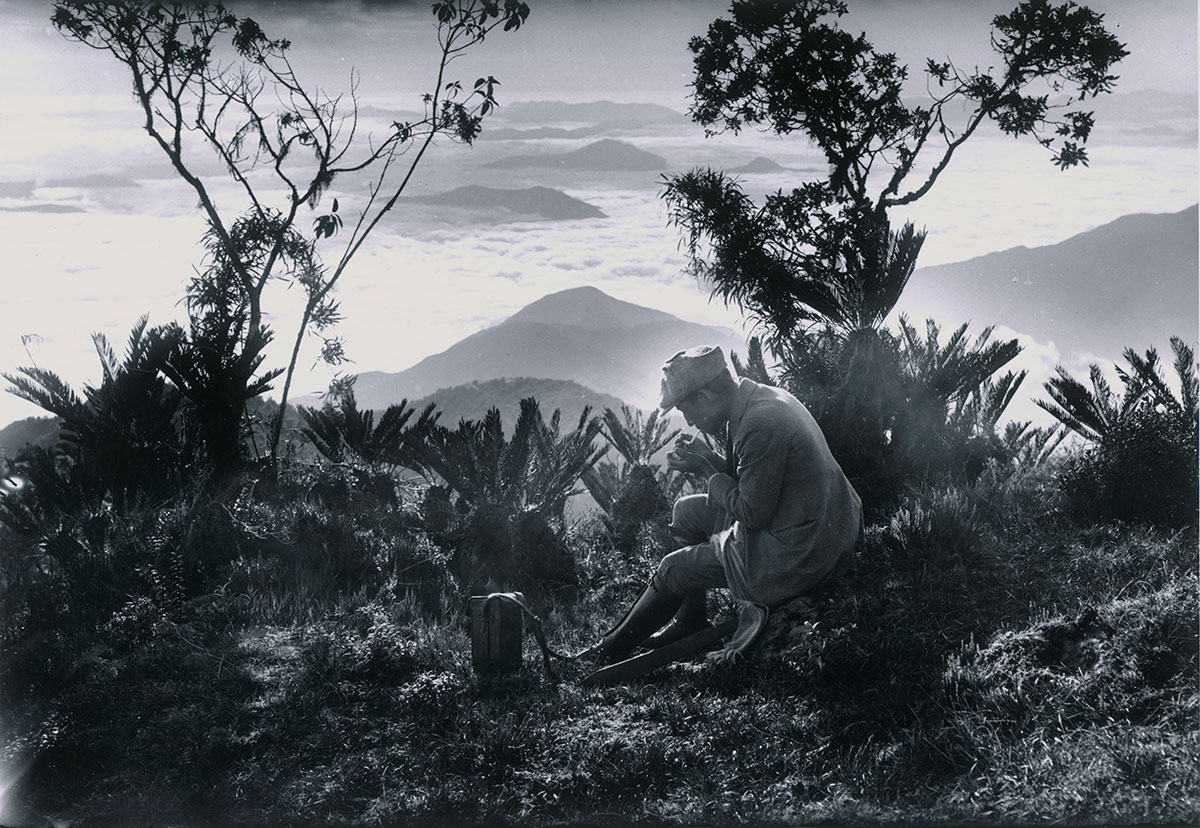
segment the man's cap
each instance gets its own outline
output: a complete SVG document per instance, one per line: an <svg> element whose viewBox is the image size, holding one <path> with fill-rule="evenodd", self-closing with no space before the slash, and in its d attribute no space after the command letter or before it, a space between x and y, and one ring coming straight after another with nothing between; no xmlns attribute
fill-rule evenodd
<svg viewBox="0 0 1200 828"><path fill-rule="evenodd" d="M678 352L663 365L660 408L665 411L674 407L683 399L724 373L732 376L722 349L718 346L700 346L695 348Z"/></svg>

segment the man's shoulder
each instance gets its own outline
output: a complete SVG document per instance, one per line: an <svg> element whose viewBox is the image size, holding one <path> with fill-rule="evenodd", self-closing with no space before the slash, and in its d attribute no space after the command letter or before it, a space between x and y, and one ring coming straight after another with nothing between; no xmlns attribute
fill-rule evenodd
<svg viewBox="0 0 1200 828"><path fill-rule="evenodd" d="M811 416L804 405L786 390L754 382L754 388L747 388L746 404L739 429L755 429L763 427L777 427L790 424L805 425L811 420Z"/></svg>
<svg viewBox="0 0 1200 828"><path fill-rule="evenodd" d="M747 388L747 412L756 410L760 412L781 411L793 410L794 411L807 410L799 400L786 390L778 387L759 383L752 380L743 380L750 384Z"/></svg>

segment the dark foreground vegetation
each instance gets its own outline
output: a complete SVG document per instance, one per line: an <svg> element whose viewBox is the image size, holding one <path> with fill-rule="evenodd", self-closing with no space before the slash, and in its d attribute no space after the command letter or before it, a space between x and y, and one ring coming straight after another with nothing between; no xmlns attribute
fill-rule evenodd
<svg viewBox="0 0 1200 828"><path fill-rule="evenodd" d="M129 497L118 509L110 486L84 490L80 462L51 465L47 453L32 448L13 463L26 485L4 498L4 718L5 824L36 824L40 815L83 825L348 824L747 824L946 822L1186 823L1200 817L1196 514L1181 522L1127 522L1093 512L1121 472L1096 445L1047 462L993 457L971 484L911 488L870 522L854 574L778 612L765 639L743 664L678 664L631 686L585 690L569 661L547 676L531 640L520 673L492 678L472 673L465 609L472 581L523 589L544 621L553 647L570 651L591 642L635 595L664 546L665 503L688 482L666 475L647 458L672 436L656 418L611 411L583 432L556 435L531 402L506 436L497 416L429 438L416 453L440 451L470 472L435 487L365 457L386 422L355 411L351 397L324 410L327 460L185 484L170 498ZM537 471L544 458L601 426L614 459L581 453L603 511L571 520Z"/></svg>
<svg viewBox="0 0 1200 828"><path fill-rule="evenodd" d="M115 56L133 72L135 95L153 116L148 131L197 193L208 222L205 265L188 286L189 327L135 325L123 355L96 336L103 376L80 393L42 367L5 373L11 391L57 416L58 440L6 457L0 514L0 821L7 825L139 826L284 825L580 825L1194 823L1200 816L1197 535L1198 374L1191 346L1175 338L1168 370L1154 350L1126 352L1114 382L1097 366L1084 381L1063 370L1044 388L1055 428L1003 420L1026 375L1006 371L1019 345L956 329L884 324L914 269L925 233L889 225L887 210L923 198L958 147L987 119L1012 136L1034 136L1063 170L1085 162L1091 113L1053 110L1039 83L1076 102L1111 90L1123 49L1089 9L1029 0L993 21L999 74L929 62L932 105L909 109L899 98L907 68L836 27L841 2L740 3L690 46L697 59L693 117L710 130L765 124L782 136L798 130L826 152L831 176L754 203L720 171L693 171L664 183L670 218L682 228L693 269L759 322L766 337L734 361L742 375L784 387L809 406L867 507L857 571L777 611L763 639L741 663L680 663L627 687L584 689L576 665L558 660L545 672L531 643L519 673L483 677L472 672L465 609L469 595L501 588L524 591L558 650L579 650L616 620L670 544L666 526L673 498L704 484L662 471L656 460L675 435L661 418L625 409L568 423L526 398L517 417L443 423L435 408L359 409L350 380L335 385L326 405L288 417L287 391L300 340L317 334L331 363L343 360L331 291L368 230L392 202L362 204L346 240L337 198L307 231L308 213L346 167L331 131L337 100L305 98L286 55L290 46L218 6L80 2L59 3L53 24L69 38ZM423 121L400 124L359 164L378 169L377 194L402 147L424 149L440 134L469 144L496 103L490 75L468 94L440 79ZM233 221L217 211L177 150L184 136L205 140L252 196L259 164L281 175L285 209L267 209L257 197ZM524 2L436 2L443 68L462 48L525 23ZM281 279L302 286L307 301L287 368L265 368L264 288ZM299 188L279 164L288 153L312 153L312 184ZM319 246L337 237L349 246L332 270L322 266ZM183 117L199 89L226 102ZM273 412L259 397L281 376L284 394ZM585 486L597 508L580 515L568 503ZM229 38L238 69L211 56ZM916 156L933 146L935 163L926 179ZM881 192L867 171L892 165Z"/></svg>

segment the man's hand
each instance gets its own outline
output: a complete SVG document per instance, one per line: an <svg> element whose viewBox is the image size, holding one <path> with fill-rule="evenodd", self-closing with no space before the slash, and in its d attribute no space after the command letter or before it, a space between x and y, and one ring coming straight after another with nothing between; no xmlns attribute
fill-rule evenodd
<svg viewBox="0 0 1200 828"><path fill-rule="evenodd" d="M701 475L707 477L717 473L718 469L723 463L722 459L701 439L692 435L681 435L677 440L673 449L667 456L668 467L673 470L685 473Z"/></svg>

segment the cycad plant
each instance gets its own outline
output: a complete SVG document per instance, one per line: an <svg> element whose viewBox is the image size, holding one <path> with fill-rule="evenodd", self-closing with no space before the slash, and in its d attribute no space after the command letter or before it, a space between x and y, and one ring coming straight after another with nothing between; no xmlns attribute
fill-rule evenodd
<svg viewBox="0 0 1200 828"><path fill-rule="evenodd" d="M897 412L891 444L906 479L933 482L948 477L959 482L974 480L989 457L997 456L995 426L1024 377L1010 373L994 381L993 376L1021 352L1017 340L991 341L992 327L985 328L973 341L968 337L966 323L953 330L943 345L940 326L932 320L927 320L923 338L904 316L898 321L901 335L901 361L905 388L905 405Z"/></svg>
<svg viewBox="0 0 1200 828"><path fill-rule="evenodd" d="M328 401L320 408L299 407L304 424L302 432L322 457L333 463L360 463L372 471L387 466L417 467L418 462L413 443L437 418L433 402L424 409L415 422L410 423L415 412L406 399L385 408L376 424L375 411L359 409L351 384L339 390L335 401Z"/></svg>
<svg viewBox="0 0 1200 828"><path fill-rule="evenodd" d="M590 407L584 407L575 429L563 434L560 426L561 412L556 409L547 423L539 417L534 435L535 450L531 458L528 486L530 503L535 504L532 511L562 520L568 498L583 492L579 485L582 477L599 462L607 452L607 447L596 446L596 439L602 431L600 421L592 416Z"/></svg>
<svg viewBox="0 0 1200 828"><path fill-rule="evenodd" d="M1038 400L1038 404L1087 442L1065 467L1060 481L1079 514L1092 518L1138 521L1173 527L1197 526L1198 472L1197 447L1200 391L1194 351L1179 337L1171 337L1177 394L1163 376L1158 352L1150 347L1143 356L1128 347L1123 354L1128 366L1115 369L1123 387L1118 395L1097 364L1090 365L1087 386L1059 365L1056 376L1044 384L1051 401Z"/></svg>
<svg viewBox="0 0 1200 828"><path fill-rule="evenodd" d="M747 343L747 355L745 361L735 352L731 352L729 356L732 364L738 376L747 378L766 385L774 385L775 382L767 366L762 339L758 336L751 336Z"/></svg>
<svg viewBox="0 0 1200 828"><path fill-rule="evenodd" d="M1198 390L1197 370L1193 351L1180 337L1172 337L1170 341L1175 359L1173 365L1179 387L1178 398L1163 377L1157 349L1149 348L1144 357L1127 347L1123 355L1130 367L1116 366L1116 372L1123 386L1123 393L1118 397L1097 364L1089 365L1089 385L1085 385L1060 365L1056 370L1057 376L1044 384L1052 402L1040 400L1036 403L1081 437L1092 442L1102 442L1111 437L1115 429L1141 411L1153 410L1165 416L1181 431L1196 427Z"/></svg>
<svg viewBox="0 0 1200 828"><path fill-rule="evenodd" d="M534 398L525 398L510 437L506 437L499 409L490 409L481 421L462 420L454 430L433 422L423 433L414 453L422 472L437 483L427 501L427 521L436 517L435 535L455 547L455 567L462 582L475 590L519 586L524 589L574 588L575 582L573 559L561 541L563 510L568 497L576 493L580 477L600 459L606 449L597 450L593 444L600 428L585 408L576 429L564 435L560 432L558 411L547 425Z"/></svg>
<svg viewBox="0 0 1200 828"><path fill-rule="evenodd" d="M172 343L157 329L147 329L148 316L142 316L131 330L124 359L119 361L111 345L101 333L92 335L103 373L99 384L84 386L82 398L54 372L36 367L22 367L15 375L3 374L11 384L9 392L37 405L60 418L61 460L70 467L69 478L93 481L120 511L131 499L140 496L166 498L177 492L185 475L195 469L183 395L165 379L164 369L171 356Z"/></svg>
<svg viewBox="0 0 1200 828"><path fill-rule="evenodd" d="M1027 468L1046 465L1070 432L1066 429L1061 427L1033 427L1031 421L1013 421L1006 424L1001 437L1001 442L1006 456L1019 468Z"/></svg>
<svg viewBox="0 0 1200 828"><path fill-rule="evenodd" d="M607 407L602 416L601 432L606 440L620 455L621 462L600 462L585 473L582 479L593 497L603 510L616 546L627 550L631 548L643 523L655 519L669 519L672 500L683 481L678 475L663 471L651 461L681 433L656 409L645 415L640 411L623 404L619 413Z"/></svg>
<svg viewBox="0 0 1200 828"><path fill-rule="evenodd" d="M1018 373L1008 372L998 377L988 377L967 395L959 395L950 418L950 423L957 431L983 436L1001 436L998 427L1000 419L1026 378L1028 372L1023 370Z"/></svg>

